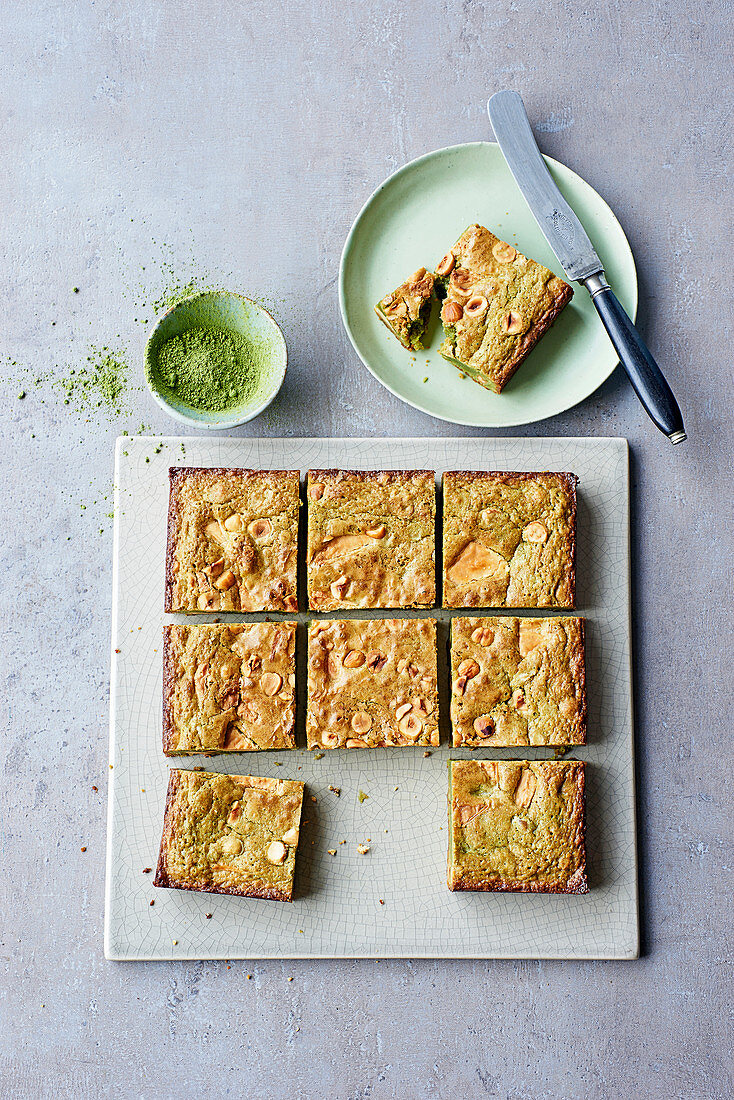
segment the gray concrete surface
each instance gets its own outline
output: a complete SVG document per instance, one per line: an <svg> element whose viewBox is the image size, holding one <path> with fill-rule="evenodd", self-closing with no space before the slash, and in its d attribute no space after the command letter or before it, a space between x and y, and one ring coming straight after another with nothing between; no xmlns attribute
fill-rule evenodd
<svg viewBox="0 0 734 1100"><path fill-rule="evenodd" d="M731 1095L730 768L725 762L730 724L731 392L731 3L676 0L506 2L292 3L12 2L3 3L0 153L2 420L3 710L1 1094L16 1097L409 1098L721 1098ZM171 431L145 392L134 392L129 417L78 416L42 386L18 401L19 371L83 360L87 344L126 340L138 373L146 312L166 256L177 273L193 266L274 301L292 352L289 381L271 415L243 430L255 434L421 434L461 432L402 406L363 371L341 330L334 285L342 240L365 197L395 167L430 148L488 136L486 95L503 86L520 89L547 151L583 174L614 207L635 250L641 281L640 323L681 398L690 440L675 450L651 427L619 373L581 407L528 430L535 434L626 434L633 449L636 667L643 959L625 964L394 962L118 965L102 958L111 525L107 517L114 436L121 430Z"/></svg>

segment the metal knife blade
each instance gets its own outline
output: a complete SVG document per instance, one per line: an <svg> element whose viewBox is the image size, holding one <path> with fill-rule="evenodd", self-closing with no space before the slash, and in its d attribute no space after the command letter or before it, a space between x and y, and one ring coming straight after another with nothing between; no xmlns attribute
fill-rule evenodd
<svg viewBox="0 0 734 1100"><path fill-rule="evenodd" d="M553 250L570 280L581 281L603 270L603 266L578 218L557 187L538 148L520 94L509 89L494 94L488 101L488 112L495 136L512 174L550 246Z"/></svg>
<svg viewBox="0 0 734 1100"><path fill-rule="evenodd" d="M597 313L639 399L651 419L674 445L687 439L679 404L642 337L607 283L601 262L578 218L559 191L537 147L521 97L515 91L505 90L492 95L488 103L488 112L498 143L513 176L541 230L561 263L568 279L582 283L589 293Z"/></svg>

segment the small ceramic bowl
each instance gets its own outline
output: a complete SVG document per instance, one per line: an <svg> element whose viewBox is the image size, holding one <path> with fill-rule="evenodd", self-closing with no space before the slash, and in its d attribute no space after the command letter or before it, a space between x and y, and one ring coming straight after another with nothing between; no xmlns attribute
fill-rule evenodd
<svg viewBox="0 0 734 1100"><path fill-rule="evenodd" d="M282 332L270 314L254 301L235 293L214 291L199 293L178 303L163 316L153 329L148 339L145 352L145 371L146 379L155 400L166 413L180 422L199 428L218 430L228 429L246 423L260 414L271 404L281 387L287 368L287 350ZM263 363L261 384L251 401L219 412L199 410L185 403L163 382L158 365L158 351L165 342L193 328L208 328L237 334L258 345L258 360Z"/></svg>

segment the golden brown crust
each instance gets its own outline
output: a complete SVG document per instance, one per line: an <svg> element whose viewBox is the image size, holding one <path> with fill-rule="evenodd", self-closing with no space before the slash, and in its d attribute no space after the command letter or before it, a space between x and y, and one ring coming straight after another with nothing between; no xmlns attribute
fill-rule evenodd
<svg viewBox="0 0 734 1100"><path fill-rule="evenodd" d="M444 479L451 478L463 483L470 483L475 480L481 481L489 477L498 481L510 484L525 481L534 481L540 478L550 478L562 480L566 483L570 491L575 492L578 482L578 476L570 472L530 471L503 471L463 470L461 471L446 471L443 476Z"/></svg>
<svg viewBox="0 0 734 1100"><path fill-rule="evenodd" d="M166 755L288 749L295 747L295 646L296 624L292 622L261 622L245 624L164 626L163 638L163 750Z"/></svg>
<svg viewBox="0 0 734 1100"><path fill-rule="evenodd" d="M309 748L371 748L388 746L435 745L439 744L436 635L435 619L414 619L330 620L313 623L309 630L308 702L306 723Z"/></svg>
<svg viewBox="0 0 734 1100"><path fill-rule="evenodd" d="M298 781L189 771L171 770L165 804L163 832L154 886L181 889L282 901L292 901L292 887L304 784ZM276 862L269 856L275 841L286 854Z"/></svg>
<svg viewBox="0 0 734 1100"><path fill-rule="evenodd" d="M170 490L166 558L165 597L164 609L169 612L203 613L225 611L297 611L296 569L299 495L299 471L260 471L229 468L198 468L176 467L169 470Z"/></svg>
<svg viewBox="0 0 734 1100"><path fill-rule="evenodd" d="M435 604L435 472L417 470L349 471L331 470L309 470L307 477L308 525L307 567L309 606L319 612L342 609L426 607Z"/></svg>
<svg viewBox="0 0 734 1100"><path fill-rule="evenodd" d="M176 680L174 656L171 644L171 626L166 624L163 628L163 639L162 654L163 670L162 674L163 688L162 711L162 729L163 751L167 756L171 751L171 747L175 742L175 734L173 716L174 699Z"/></svg>
<svg viewBox="0 0 734 1100"><path fill-rule="evenodd" d="M333 481L374 483L381 486L388 485L401 485L406 481L423 481L433 477L435 486L435 472L427 470L406 469L374 470L344 470L340 468L322 468L320 469L310 469L307 473L307 479L319 480L326 479Z"/></svg>
<svg viewBox="0 0 734 1100"><path fill-rule="evenodd" d="M467 228L451 250L456 259L455 268L445 280L446 297L442 310L446 338L438 351L483 387L499 393L573 296L572 288L547 268L521 254L514 246L502 241L484 227L475 224Z"/></svg>
<svg viewBox="0 0 734 1100"><path fill-rule="evenodd" d="M448 886L451 891L502 891L581 894L588 892L585 843L585 763L576 761L450 761Z"/></svg>
<svg viewBox="0 0 734 1100"><path fill-rule="evenodd" d="M452 686L451 714L454 745L502 747L536 745L564 746L586 744L586 700L583 619L562 617L541 619L505 617L457 618L452 619L452 642L451 646Z"/></svg>
<svg viewBox="0 0 734 1100"><path fill-rule="evenodd" d="M552 607L573 609L575 598L576 496L577 476L571 473L541 472L449 471L443 475L443 607Z"/></svg>

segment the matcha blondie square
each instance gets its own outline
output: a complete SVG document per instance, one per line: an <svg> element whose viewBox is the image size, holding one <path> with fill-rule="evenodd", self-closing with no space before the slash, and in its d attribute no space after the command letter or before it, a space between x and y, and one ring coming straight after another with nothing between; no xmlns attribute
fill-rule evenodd
<svg viewBox="0 0 734 1100"><path fill-rule="evenodd" d="M306 724L309 749L368 748L391 746L435 746L439 744L436 630L435 619L414 619L326 620L312 623L309 629L308 667L308 695Z"/></svg>
<svg viewBox="0 0 734 1100"><path fill-rule="evenodd" d="M453 891L502 891L580 894L588 893L585 844L585 764L574 761L454 761L449 762L449 819L448 888Z"/></svg>
<svg viewBox="0 0 734 1100"><path fill-rule="evenodd" d="M193 468L171 467L165 588L165 611L189 613L275 611L292 612L297 610L296 566L298 533L299 471L262 471L228 468Z"/></svg>
<svg viewBox="0 0 734 1100"><path fill-rule="evenodd" d="M169 779L160 852L154 886L291 902L304 786L302 782L244 775L228 775L195 771L171 770Z"/></svg>
<svg viewBox="0 0 734 1100"><path fill-rule="evenodd" d="M443 607L574 608L575 595L576 491L578 479L573 473L525 472L453 471L443 474Z"/></svg>
<svg viewBox="0 0 734 1100"><path fill-rule="evenodd" d="M586 743L586 697L584 643L584 620L579 618L546 618L542 619L503 617L466 618L456 617L451 623L451 665L452 671L451 716L454 746L566 746Z"/></svg>
<svg viewBox="0 0 734 1100"><path fill-rule="evenodd" d="M246 624L216 625L166 625L163 632L163 750L166 755L287 749L294 748L295 692L295 646L296 624L292 622L258 622Z"/></svg>
<svg viewBox="0 0 734 1100"><path fill-rule="evenodd" d="M572 288L547 268L522 254L512 245L502 241L484 227L474 224L466 229L451 250L439 263L436 270L446 294L441 313L446 335L438 353L482 386L496 393L500 392L573 296Z"/></svg>
<svg viewBox="0 0 734 1100"><path fill-rule="evenodd" d="M408 279L391 293L386 295L374 308L378 317L407 350L419 350L423 348L423 339L430 317L435 281L434 275L421 267Z"/></svg>
<svg viewBox="0 0 734 1100"><path fill-rule="evenodd" d="M307 576L309 607L319 611L346 609L429 607L435 603L435 473L431 471L370 471L310 470L307 476L308 523Z"/></svg>

